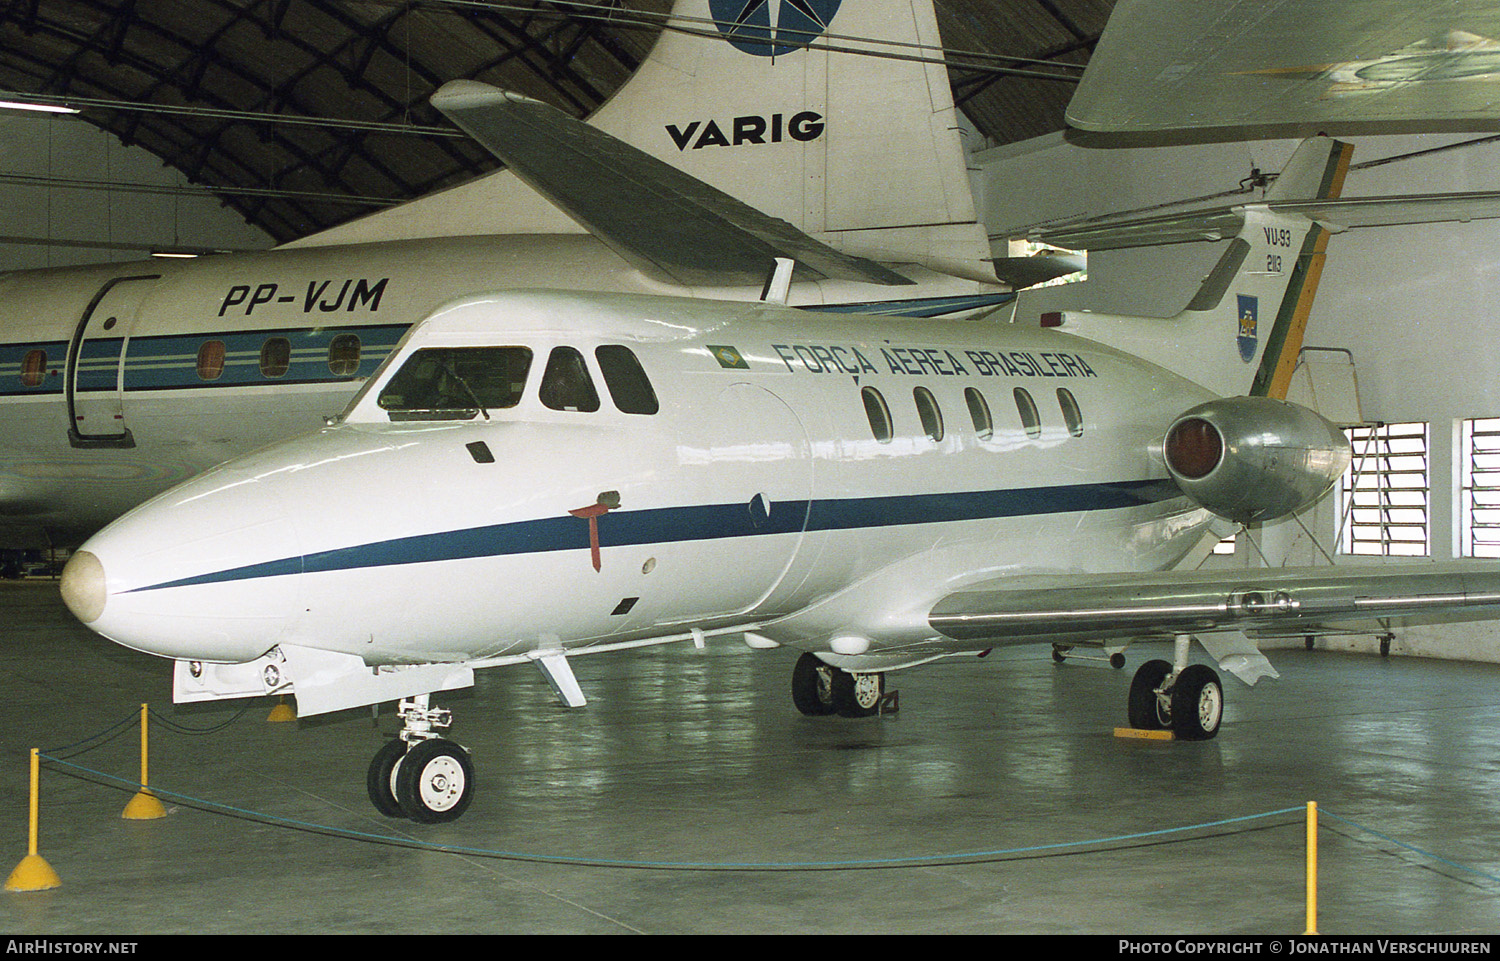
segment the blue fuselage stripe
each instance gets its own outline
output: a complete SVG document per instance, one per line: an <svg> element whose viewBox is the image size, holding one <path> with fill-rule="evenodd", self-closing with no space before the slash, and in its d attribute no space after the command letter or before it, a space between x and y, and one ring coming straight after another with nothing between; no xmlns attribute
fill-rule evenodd
<svg viewBox="0 0 1500 961"><path fill-rule="evenodd" d="M813 531L849 530L1127 508L1160 502L1182 496L1177 487L1166 479L1019 489L775 502L767 512L759 502L678 507L607 513L596 520L601 548L747 537ZM571 516L559 516L398 538L290 557L144 586L134 592L270 577L511 555L590 549L589 521Z"/></svg>

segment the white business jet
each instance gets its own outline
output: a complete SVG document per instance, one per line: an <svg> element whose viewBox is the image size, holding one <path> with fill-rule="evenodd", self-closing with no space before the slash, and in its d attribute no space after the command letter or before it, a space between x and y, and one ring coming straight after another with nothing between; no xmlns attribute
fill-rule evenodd
<svg viewBox="0 0 1500 961"><path fill-rule="evenodd" d="M1336 481L1351 456L1342 433L1315 413L1277 400L1295 356L1328 233L1304 215L1279 208L1336 194L1349 160L1347 146L1322 138L1302 145L1262 202L1210 214L1239 232L1183 314L1168 321L1065 313L1032 324L814 315L780 305L794 278L783 264L760 303L530 288L457 298L412 328L332 426L221 465L148 502L91 538L67 565L61 589L71 610L95 631L128 647L176 659L177 701L294 692L303 716L399 699L403 731L376 754L368 770L369 797L381 812L429 823L459 817L475 796L470 754L442 733L452 719L429 695L469 685L477 668L535 662L569 706L586 701L568 663L578 655L733 635L752 647L801 650L792 678L793 703L805 714L867 715L879 709L886 672L1012 643L1101 644L1114 651L1137 639L1174 639L1174 660L1149 660L1132 680L1126 714L1133 725L1200 739L1217 734L1225 695L1217 671L1188 661L1196 637L1221 666L1250 681L1273 672L1251 638L1388 617L1493 616L1500 601L1500 575L1437 566L1407 575L1339 569L1179 573L1170 569L1222 524L1275 520L1317 502ZM440 95L445 111L487 143L510 137L596 138L597 132L500 91L464 85Z"/></svg>

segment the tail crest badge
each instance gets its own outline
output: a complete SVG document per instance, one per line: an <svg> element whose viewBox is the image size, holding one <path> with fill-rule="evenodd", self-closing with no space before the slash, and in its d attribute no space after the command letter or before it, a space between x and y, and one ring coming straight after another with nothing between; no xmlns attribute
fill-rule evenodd
<svg viewBox="0 0 1500 961"><path fill-rule="evenodd" d="M1239 294L1237 298L1238 306L1238 327L1237 342L1241 359L1248 363L1255 357L1258 341L1258 297Z"/></svg>

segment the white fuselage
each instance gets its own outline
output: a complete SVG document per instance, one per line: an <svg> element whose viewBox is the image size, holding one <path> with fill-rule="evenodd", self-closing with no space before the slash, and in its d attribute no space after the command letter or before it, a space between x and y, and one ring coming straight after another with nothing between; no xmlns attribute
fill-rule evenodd
<svg viewBox="0 0 1500 961"><path fill-rule="evenodd" d="M749 631L768 641L844 654L851 669L894 666L955 649L925 623L932 600L967 582L999 573L1141 571L1172 565L1202 535L1210 516L1175 489L1159 459L1160 438L1173 418L1209 393L1170 373L1107 347L1056 331L975 321L909 321L860 316L820 318L779 307L667 298L523 291L458 300L413 330L335 425L212 469L127 515L84 545L103 565L104 607L90 627L122 643L171 657L245 662L281 643L358 655L368 664L468 661L705 631ZM511 407L453 411L405 421L389 412L391 378L414 353L436 347L524 348L532 359ZM597 390L598 410L552 409L545 370L560 347L578 351ZM659 402L655 412L624 413L601 365L600 346L635 354Z"/></svg>

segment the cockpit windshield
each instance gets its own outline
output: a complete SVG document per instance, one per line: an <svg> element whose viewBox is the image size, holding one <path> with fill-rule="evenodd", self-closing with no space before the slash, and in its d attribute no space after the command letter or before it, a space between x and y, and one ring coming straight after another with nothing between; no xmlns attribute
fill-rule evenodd
<svg viewBox="0 0 1500 961"><path fill-rule="evenodd" d="M411 356L381 390L377 404L390 414L391 420L469 420L482 415L488 420L491 411L513 407L520 401L532 359L532 352L528 347L441 347L420 349Z"/></svg>

